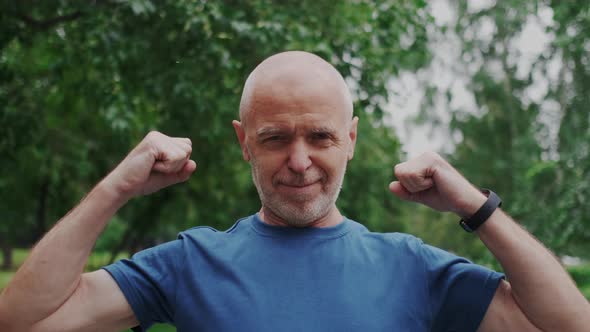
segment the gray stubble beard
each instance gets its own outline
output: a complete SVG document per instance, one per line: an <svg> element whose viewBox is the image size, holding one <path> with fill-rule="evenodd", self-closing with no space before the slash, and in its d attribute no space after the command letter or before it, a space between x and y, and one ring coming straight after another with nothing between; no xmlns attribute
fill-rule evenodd
<svg viewBox="0 0 590 332"><path fill-rule="evenodd" d="M252 178L262 204L263 209L267 209L290 226L297 227L305 227L322 218L329 214L331 210L336 208L335 203L339 195L342 185L346 169L341 173L334 184L328 186L328 193L322 190L322 194L316 199L310 202L305 202L303 208L296 206L290 202L281 200L279 195L264 191L258 180L258 165L255 159L251 157Z"/></svg>

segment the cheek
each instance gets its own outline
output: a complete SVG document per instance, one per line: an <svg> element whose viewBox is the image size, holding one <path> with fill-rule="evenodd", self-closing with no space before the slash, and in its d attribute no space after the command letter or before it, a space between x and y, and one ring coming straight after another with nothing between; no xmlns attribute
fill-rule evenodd
<svg viewBox="0 0 590 332"><path fill-rule="evenodd" d="M263 179L260 180L267 181L271 181L275 174L279 172L286 164L281 156L275 155L270 155L260 155L255 158L256 164L256 169L259 174Z"/></svg>
<svg viewBox="0 0 590 332"><path fill-rule="evenodd" d="M343 173L346 167L347 161L347 156L341 153L325 153L321 155L321 158L316 159L316 166L323 170L328 176L328 177L333 178L337 175Z"/></svg>

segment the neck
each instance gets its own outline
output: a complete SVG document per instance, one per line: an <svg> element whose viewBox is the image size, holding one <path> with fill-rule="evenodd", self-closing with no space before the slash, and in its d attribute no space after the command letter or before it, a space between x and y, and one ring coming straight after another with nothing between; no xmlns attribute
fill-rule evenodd
<svg viewBox="0 0 590 332"><path fill-rule="evenodd" d="M335 226L342 222L343 218L339 211L335 206L324 216L316 220L310 222L305 225L299 226L295 226L278 216L269 209L263 205L259 213L260 218L264 223L275 226L288 227L321 227L330 227Z"/></svg>

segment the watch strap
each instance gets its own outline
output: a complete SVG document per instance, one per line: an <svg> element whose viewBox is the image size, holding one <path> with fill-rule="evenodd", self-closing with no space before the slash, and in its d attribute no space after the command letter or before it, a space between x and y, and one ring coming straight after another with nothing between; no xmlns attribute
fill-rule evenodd
<svg viewBox="0 0 590 332"><path fill-rule="evenodd" d="M486 194L488 197L485 203L470 217L466 219L461 219L460 224L464 230L471 233L478 229L483 223L485 223L496 209L501 206L502 202L498 195L492 191L488 189L481 189L482 193Z"/></svg>

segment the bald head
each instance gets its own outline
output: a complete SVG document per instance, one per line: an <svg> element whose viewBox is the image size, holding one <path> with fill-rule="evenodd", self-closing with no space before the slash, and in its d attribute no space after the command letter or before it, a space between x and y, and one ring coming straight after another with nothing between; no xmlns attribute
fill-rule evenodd
<svg viewBox="0 0 590 332"><path fill-rule="evenodd" d="M316 98L317 100L328 99L342 105L338 109L348 119L352 119L353 110L351 97L347 86L342 76L333 66L321 58L311 53L299 51L288 51L271 56L258 65L250 75L245 84L240 103L240 119L245 126L249 117L256 113L257 104L269 98L282 99L288 99L290 103Z"/></svg>
<svg viewBox="0 0 590 332"><path fill-rule="evenodd" d="M343 219L335 204L341 186L348 161L352 159L356 142L358 118L352 118L353 111L351 98L344 80L334 67L317 56L304 52L285 52L270 57L261 63L251 74L246 81L240 105L240 121L232 121L240 144L243 158L251 164L253 180L262 202L261 217L272 224L305 227L313 225L336 225Z"/></svg>

